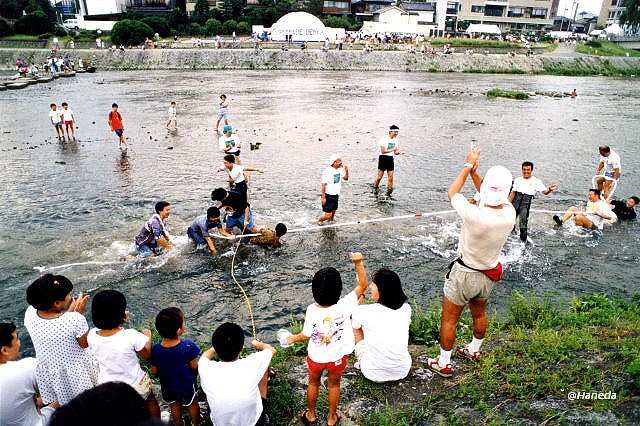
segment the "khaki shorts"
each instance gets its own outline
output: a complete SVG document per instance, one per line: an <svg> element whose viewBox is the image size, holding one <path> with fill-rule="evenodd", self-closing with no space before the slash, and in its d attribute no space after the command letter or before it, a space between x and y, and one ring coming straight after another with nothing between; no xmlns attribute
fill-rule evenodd
<svg viewBox="0 0 640 426"><path fill-rule="evenodd" d="M449 274L449 278L446 278L443 289L444 295L453 303L459 306L463 306L468 304L471 299L481 299L486 300L489 296L495 283L481 272L475 271L465 267L456 262L453 266Z"/></svg>
<svg viewBox="0 0 640 426"><path fill-rule="evenodd" d="M132 386L139 394L145 400L147 400L152 392L152 382L148 374L145 373L144 377L140 381L140 382Z"/></svg>

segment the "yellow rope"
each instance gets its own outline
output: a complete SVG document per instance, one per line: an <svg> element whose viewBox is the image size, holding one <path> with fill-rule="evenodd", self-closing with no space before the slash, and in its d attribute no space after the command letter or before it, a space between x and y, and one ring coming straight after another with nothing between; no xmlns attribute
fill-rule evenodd
<svg viewBox="0 0 640 426"><path fill-rule="evenodd" d="M233 280L238 287L241 291L244 297L248 310L252 327L253 340L257 338L256 328L251 303L244 289L240 284L236 278L234 273L235 265L235 261L238 250L242 240L240 239L236 245L232 259L231 266L231 275ZM245 229L246 225L244 225L242 233L244 234Z"/></svg>

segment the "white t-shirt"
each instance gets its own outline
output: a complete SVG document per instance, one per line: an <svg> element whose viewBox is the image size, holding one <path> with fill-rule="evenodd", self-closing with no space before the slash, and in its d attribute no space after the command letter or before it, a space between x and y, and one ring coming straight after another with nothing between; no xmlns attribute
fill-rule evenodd
<svg viewBox="0 0 640 426"><path fill-rule="evenodd" d="M18 361L10 361L4 364L0 364L0 425L5 426L38 426L46 424L44 416L38 414L34 399L36 391L36 372L37 360L34 358L25 358Z"/></svg>
<svg viewBox="0 0 640 426"><path fill-rule="evenodd" d="M70 109L62 109L60 112L62 120L66 122L69 121L73 121L73 111Z"/></svg>
<svg viewBox="0 0 640 426"><path fill-rule="evenodd" d="M546 191L547 188L539 178L532 176L530 178L526 179L521 176L515 179L513 184L512 191L515 192L519 192L526 195L535 196L536 193Z"/></svg>
<svg viewBox="0 0 640 426"><path fill-rule="evenodd" d="M169 107L168 112L168 117L170 120L174 120L176 119L177 111L175 107Z"/></svg>
<svg viewBox="0 0 640 426"><path fill-rule="evenodd" d="M337 361L354 351L355 341L351 323L351 314L358 305L358 299L354 290L349 293L340 299L336 304L329 307L321 307L314 303L308 306L306 311L302 334L309 337L308 348L308 355L315 363L327 363Z"/></svg>
<svg viewBox="0 0 640 426"><path fill-rule="evenodd" d="M597 213L612 217L615 215L613 213L606 202L602 200L595 203L588 201L586 208L587 216L596 227L601 230L604 225L605 219L600 216L593 214Z"/></svg>
<svg viewBox="0 0 640 426"><path fill-rule="evenodd" d="M363 350L360 354L359 361L361 371L366 378L375 382L382 382L398 380L405 378L409 372L412 362L408 349L409 327L411 320L411 306L405 302L397 311L377 303L365 305L356 306L352 319L354 328L362 328L364 333L364 340L358 345L363 345Z"/></svg>
<svg viewBox="0 0 640 426"><path fill-rule="evenodd" d="M619 155L612 149L611 150L608 157L600 156L600 162L604 162L604 176L613 179L614 177L614 169L618 168L620 173L622 172L621 165L621 160Z"/></svg>
<svg viewBox="0 0 640 426"><path fill-rule="evenodd" d="M398 137L392 138L388 135L384 135L380 140L378 144L379 149L380 148L384 148L387 150L391 150L391 152L386 152L388 153L382 154L382 150L379 150L379 154L389 156L393 157L394 155L393 149L399 147L398 141Z"/></svg>
<svg viewBox="0 0 640 426"><path fill-rule="evenodd" d="M241 144L237 135L232 133L230 137L223 134L219 139L219 146L220 150L224 151L226 149L231 148L226 152L229 154L234 154L241 150Z"/></svg>
<svg viewBox="0 0 640 426"><path fill-rule="evenodd" d="M463 223L459 239L458 254L467 266L480 270L488 270L496 267L500 253L515 223L516 214L515 210L511 204L507 204L498 209L470 204L462 194L456 193L451 200L452 205L462 219Z"/></svg>
<svg viewBox="0 0 640 426"><path fill-rule="evenodd" d="M325 194L332 195L339 195L341 190L341 186L342 180L346 173L343 167L336 169L332 166L328 166L322 173L321 183L326 184Z"/></svg>
<svg viewBox="0 0 640 426"><path fill-rule="evenodd" d="M204 356L200 357L198 364L198 372L200 376L201 386L206 395L211 412L210 416L214 426L252 426L256 424L263 410L261 397L258 388L258 384L263 377L270 364L272 356L271 350L266 349L241 359L230 362L213 361Z"/></svg>
<svg viewBox="0 0 640 426"><path fill-rule="evenodd" d="M243 166L235 164L234 164L231 170L230 170L225 167L224 166L224 170L228 175L229 177L235 184L245 181L244 174L244 170Z"/></svg>
<svg viewBox="0 0 640 426"><path fill-rule="evenodd" d="M62 122L61 121L61 115L59 110L50 110L49 112L49 116L53 124Z"/></svg>
<svg viewBox="0 0 640 426"><path fill-rule="evenodd" d="M97 334L98 329L92 328L89 332L87 337L89 351L98 361L100 367L98 378L98 383L103 383L111 381L119 381L124 382L130 385L138 384L143 378L145 373L140 366L138 357L136 352L142 350L149 339L147 336L133 329L123 329L111 336L104 337Z"/></svg>

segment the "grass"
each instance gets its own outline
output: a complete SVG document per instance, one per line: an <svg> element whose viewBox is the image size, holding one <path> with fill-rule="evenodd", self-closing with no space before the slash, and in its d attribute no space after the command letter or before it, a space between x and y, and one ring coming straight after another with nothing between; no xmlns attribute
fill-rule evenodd
<svg viewBox="0 0 640 426"><path fill-rule="evenodd" d="M625 48L615 43L606 41L593 41L582 44L580 44L576 47L576 51L580 53L597 56L603 56L640 57L640 52L632 49Z"/></svg>
<svg viewBox="0 0 640 426"><path fill-rule="evenodd" d="M522 44L510 42L495 40L472 39L468 38L434 38L429 40L433 46L440 46L445 44L449 44L453 47L465 47L511 49L522 49L524 48ZM533 48L548 48L553 45L546 43L540 43L532 45Z"/></svg>
<svg viewBox="0 0 640 426"><path fill-rule="evenodd" d="M19 34L15 35L8 36L2 37L0 37L0 40L13 41L39 41L38 36L32 35L26 35Z"/></svg>
<svg viewBox="0 0 640 426"><path fill-rule="evenodd" d="M505 98L519 100L524 100L529 99L529 95L527 93L520 91L505 90L497 88L493 88L486 92L486 96L490 98L496 98L500 97Z"/></svg>

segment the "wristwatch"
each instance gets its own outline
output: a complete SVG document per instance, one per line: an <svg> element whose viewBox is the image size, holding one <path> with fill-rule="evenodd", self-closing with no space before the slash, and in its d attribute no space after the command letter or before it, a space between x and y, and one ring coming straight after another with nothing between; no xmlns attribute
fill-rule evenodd
<svg viewBox="0 0 640 426"><path fill-rule="evenodd" d="M470 163L466 162L465 164L464 162L464 167L471 169L473 169L474 165Z"/></svg>

